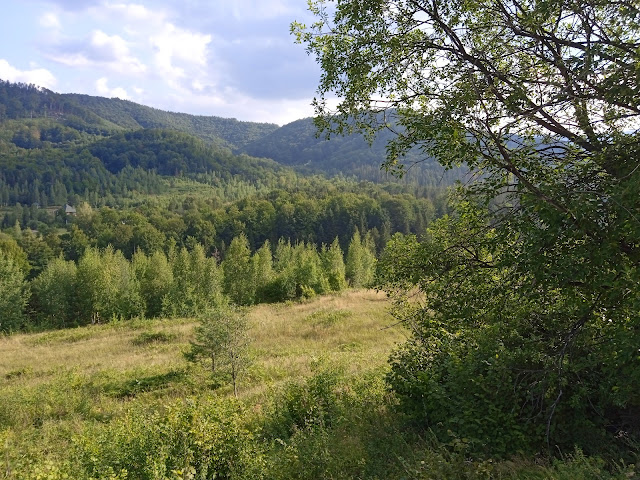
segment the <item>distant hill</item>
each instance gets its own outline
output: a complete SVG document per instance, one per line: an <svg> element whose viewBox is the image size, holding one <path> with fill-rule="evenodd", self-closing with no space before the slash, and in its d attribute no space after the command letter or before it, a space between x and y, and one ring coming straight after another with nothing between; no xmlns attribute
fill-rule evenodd
<svg viewBox="0 0 640 480"><path fill-rule="evenodd" d="M244 180L258 181L287 169L273 160L252 158L245 155L233 155L229 150L208 145L203 141L189 134L170 130L154 129L142 129L116 134L92 144L88 149L94 157L98 158L109 172L116 174L128 167L154 171L162 176L178 176L214 172L221 178L229 179L235 175L240 175Z"/></svg>
<svg viewBox="0 0 640 480"><path fill-rule="evenodd" d="M202 117L164 112L121 100L77 95L63 95L34 86L0 81L0 207L17 203L47 205L64 203L75 196L92 199L92 203L127 196L133 191L145 194L155 194L163 191L163 177L184 177L220 187L227 185L249 185L255 188L278 184L296 176L291 169L272 160L253 158L245 154L234 154L230 148L239 149L233 142L242 143L275 129L278 125L262 124L212 117Z"/></svg>
<svg viewBox="0 0 640 480"><path fill-rule="evenodd" d="M278 162L309 173L324 173L330 175L342 174L376 182L394 180L387 172L380 169L386 157L386 145L393 137L393 132L385 130L381 131L371 146L360 134L341 136L332 136L330 140L317 136L317 131L312 118L305 118L286 125L247 145L244 151L251 156L270 158ZM406 165L411 167L405 176L405 181L422 185L449 185L463 176L464 169L445 171L433 158L425 158L418 150L410 153L403 160Z"/></svg>
<svg viewBox="0 0 640 480"><path fill-rule="evenodd" d="M4 127L0 127L0 141L5 140L5 146L0 145L0 151L7 150L7 141L20 148L29 149L83 147L115 135L113 141L90 147L91 152L100 150L102 157L136 168L146 168L148 161L129 161L125 157L141 159L143 152L130 150L127 155L105 153L110 148L123 148L123 142L131 141L138 148L156 149L157 159L169 156L173 150L161 154L158 142L151 147L142 145L140 136L132 136L129 132L153 129L179 132L196 137L208 146L239 154L246 154L241 161L246 163L248 156L270 159L304 174L342 175L350 178L378 182L399 181L380 168L386 157L386 145L394 134L383 130L371 146L360 135L334 136L330 141L316 137L316 128L311 118L298 120L282 127L269 123L246 122L212 116L201 116L163 111L129 101L76 94L60 94L31 85L10 83L0 80L0 122L4 122ZM447 186L463 176L464 169L446 171L433 159L423 157L418 150L408 154L403 163L411 167L402 182L424 186ZM187 174L196 173L190 169L197 164L196 172L201 172L219 164L200 158L194 161L183 155L177 155L182 165L174 170ZM235 158L225 162L225 171L240 160ZM172 139L160 143L166 147L182 140ZM153 163L158 172L163 171L159 164ZM187 149L191 152L200 151L199 147Z"/></svg>
<svg viewBox="0 0 640 480"><path fill-rule="evenodd" d="M76 104L85 108L107 120L126 129L157 128L173 129L190 134L212 143L228 147L234 150L242 150L246 145L263 137L273 132L279 128L276 124L267 123L245 122L232 119L213 116L199 116L182 113L167 112L125 100L114 98L110 99L77 94L65 94L61 97L70 99Z"/></svg>

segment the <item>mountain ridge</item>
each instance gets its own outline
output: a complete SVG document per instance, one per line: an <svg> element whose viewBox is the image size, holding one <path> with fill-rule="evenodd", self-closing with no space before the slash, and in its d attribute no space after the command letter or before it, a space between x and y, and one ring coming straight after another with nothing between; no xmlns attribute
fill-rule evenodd
<svg viewBox="0 0 640 480"><path fill-rule="evenodd" d="M15 145L25 148L39 145L53 135L96 140L123 132L144 129L168 129L191 135L215 147L227 149L235 155L244 154L254 157L270 159L304 174L322 174L328 176L340 176L379 183L391 181L424 186L447 186L462 178L464 169L446 170L431 158L425 158L419 150L411 151L403 161L412 166L401 181L380 168L386 157L386 143L394 137L390 131L382 131L370 145L360 134L333 137L330 141L319 137L312 118L300 119L282 126L271 123L245 122L236 119L165 111L126 100L71 93L61 94L27 84L14 84L0 80L0 121L9 120L25 121L40 118L53 119L68 131L44 135L36 128L16 134L12 140Z"/></svg>

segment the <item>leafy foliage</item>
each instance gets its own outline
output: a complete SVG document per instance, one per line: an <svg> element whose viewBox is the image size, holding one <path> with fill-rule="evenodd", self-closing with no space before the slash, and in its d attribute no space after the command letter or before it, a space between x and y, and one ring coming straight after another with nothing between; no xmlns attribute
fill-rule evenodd
<svg viewBox="0 0 640 480"><path fill-rule="evenodd" d="M201 316L200 324L195 330L195 341L191 345L191 349L185 355L187 359L192 361L199 360L210 361L212 373L216 373L216 368L228 367L233 387L234 395L238 395L237 385L239 377L247 367L250 361L248 350L249 344L247 311L233 305L223 304Z"/></svg>
<svg viewBox="0 0 640 480"><path fill-rule="evenodd" d="M467 164L477 177L459 192L455 214L436 223L423 243L396 238L381 264L381 286L398 295L397 317L413 327L414 337L392 360L391 386L402 396L404 408L448 442L463 442L471 452L566 449L578 444L590 452L612 443L628 449L624 439L637 439L640 373L637 354L640 250L638 142L638 92L637 73L640 10L635 5L595 1L453 2L434 0L341 0L331 7L323 0L309 4L318 21L309 27L295 23L292 28L324 69L315 103L319 126L338 133L360 131L371 137L392 123L403 127L388 145L386 167L404 172L403 156L417 148L446 167ZM331 94L343 99L333 112L326 101Z"/></svg>
<svg viewBox="0 0 640 480"><path fill-rule="evenodd" d="M93 478L112 478L115 474L121 478L134 478L142 480L154 480L158 478L261 478L259 467L260 463L253 436L242 421L240 405L227 400L218 400L207 402L198 402L189 399L182 401L174 401L161 411L148 411L134 408L116 422L106 426L97 425L75 439L75 449L84 471Z"/></svg>
<svg viewBox="0 0 640 480"><path fill-rule="evenodd" d="M26 318L24 314L24 309L28 296L28 287L25 280L25 275L18 264L13 257L0 250L0 293L0 332L10 332L18 330L24 326Z"/></svg>

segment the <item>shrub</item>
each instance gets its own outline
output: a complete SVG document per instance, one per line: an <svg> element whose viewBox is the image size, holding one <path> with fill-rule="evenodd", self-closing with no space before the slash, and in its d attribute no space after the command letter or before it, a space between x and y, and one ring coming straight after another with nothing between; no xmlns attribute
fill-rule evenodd
<svg viewBox="0 0 640 480"><path fill-rule="evenodd" d="M74 439L76 460L85 473L95 478L103 478L125 470L130 478L140 480L155 480L159 478L180 478L184 472L193 472L194 478L237 479L258 479L262 477L262 456L257 449L252 434L242 421L243 412L238 403L228 400L198 401L187 399L156 409L143 409L139 407L130 410L122 417L108 425L96 425L88 428Z"/></svg>

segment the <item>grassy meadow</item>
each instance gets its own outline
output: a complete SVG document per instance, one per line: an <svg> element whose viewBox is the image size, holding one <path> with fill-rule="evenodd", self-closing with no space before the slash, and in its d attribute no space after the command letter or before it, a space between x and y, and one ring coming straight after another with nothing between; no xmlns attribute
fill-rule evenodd
<svg viewBox="0 0 640 480"><path fill-rule="evenodd" d="M443 446L413 431L393 410L394 401L383 383L390 351L405 338L405 332L387 312L388 302L383 293L350 290L340 295L317 297L304 302L255 306L250 312L251 363L239 382L238 400L223 372L212 373L206 365L188 363L183 355L192 339L196 320L137 320L33 334L22 334L0 338L0 479L119 479L300 478L416 478L529 478L631 478L633 467L620 468L618 475L604 468L602 461L584 458L578 453L552 465L542 460L474 461L456 453L456 446Z"/></svg>

